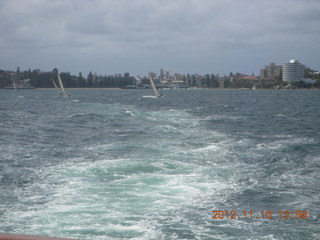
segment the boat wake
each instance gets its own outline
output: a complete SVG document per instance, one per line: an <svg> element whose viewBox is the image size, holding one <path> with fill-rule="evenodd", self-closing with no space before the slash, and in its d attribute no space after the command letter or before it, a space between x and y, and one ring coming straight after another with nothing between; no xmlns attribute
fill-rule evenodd
<svg viewBox="0 0 320 240"><path fill-rule="evenodd" d="M142 96L142 98L152 98L156 99L160 97L154 96Z"/></svg>

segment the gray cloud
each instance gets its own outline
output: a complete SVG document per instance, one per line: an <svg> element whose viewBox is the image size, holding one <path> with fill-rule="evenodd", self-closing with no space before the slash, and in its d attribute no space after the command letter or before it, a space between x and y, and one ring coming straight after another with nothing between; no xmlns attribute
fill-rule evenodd
<svg viewBox="0 0 320 240"><path fill-rule="evenodd" d="M231 0L148 0L28 0L1 0L0 5L0 48L1 49L0 69L31 68L40 68L48 71L55 67L75 73L92 71L100 73L114 73L128 71L133 74L145 74L148 70L157 71L162 67L167 68L174 72L188 73L229 73L230 71L247 73L256 72L271 61L279 64L292 58L300 59L303 63L319 70L319 42L320 34L317 28L320 23L320 2L316 0L271 0L267 1Z"/></svg>

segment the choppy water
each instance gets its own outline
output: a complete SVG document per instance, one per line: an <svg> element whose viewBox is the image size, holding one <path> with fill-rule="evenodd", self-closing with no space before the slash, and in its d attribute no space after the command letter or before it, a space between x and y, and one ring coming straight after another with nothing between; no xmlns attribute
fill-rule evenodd
<svg viewBox="0 0 320 240"><path fill-rule="evenodd" d="M164 98L156 99L141 97L151 94L150 90L72 90L70 99L59 98L53 90L28 90L19 92L0 90L0 232L42 235L88 239L297 239L320 239L320 119L320 91L312 90L262 91L238 90L166 90ZM239 219L212 219L214 210L235 211ZM307 219L295 219L295 211L308 211ZM256 218L261 211L270 211L273 216L269 219ZM280 218L279 210L294 212L289 219ZM243 211L253 211L253 218L243 218Z"/></svg>

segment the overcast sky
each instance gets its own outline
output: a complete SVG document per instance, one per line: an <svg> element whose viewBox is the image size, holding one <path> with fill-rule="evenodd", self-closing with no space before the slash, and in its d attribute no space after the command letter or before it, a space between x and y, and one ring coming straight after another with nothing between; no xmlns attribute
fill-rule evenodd
<svg viewBox="0 0 320 240"><path fill-rule="evenodd" d="M67 71L78 76L79 71L85 75L90 71L100 74L111 74L128 72L133 75L146 75L149 70L159 74L160 68L168 69L172 73L227 74L236 72L259 75L260 69L272 62L281 65L291 59L297 59L304 64L316 70L320 71L320 0L315 0L0 0L0 70L16 70L19 65L21 70L34 69L49 71L56 67L61 71Z"/></svg>

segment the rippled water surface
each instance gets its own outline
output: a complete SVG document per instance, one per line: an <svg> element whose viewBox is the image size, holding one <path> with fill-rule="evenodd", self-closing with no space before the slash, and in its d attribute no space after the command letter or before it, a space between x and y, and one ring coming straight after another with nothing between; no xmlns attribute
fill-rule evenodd
<svg viewBox="0 0 320 240"><path fill-rule="evenodd" d="M276 91L256 90L163 90L164 97L158 99L143 97L152 93L148 90L102 90L70 90L71 98L63 100L52 90L0 91L0 232L92 239L306 239L319 239L320 173L320 90L280 90ZM232 211L234 218L220 215L216 220L212 211Z"/></svg>

